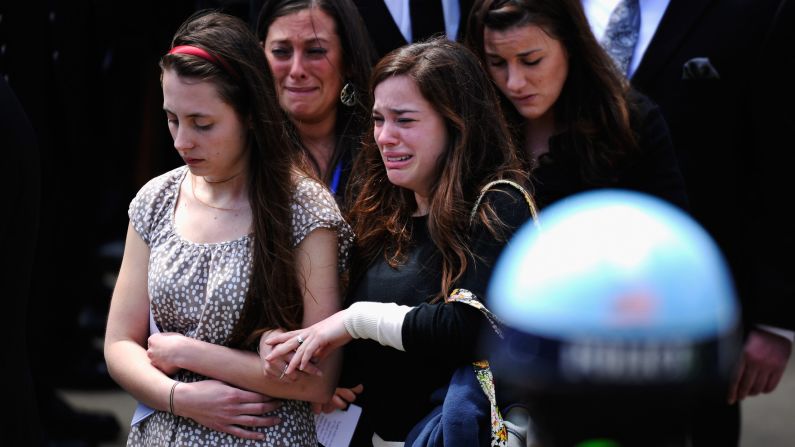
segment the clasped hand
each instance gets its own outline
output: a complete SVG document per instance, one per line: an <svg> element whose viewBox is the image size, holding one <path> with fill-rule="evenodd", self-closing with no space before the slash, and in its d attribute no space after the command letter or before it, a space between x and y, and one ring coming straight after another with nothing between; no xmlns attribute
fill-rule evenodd
<svg viewBox="0 0 795 447"><path fill-rule="evenodd" d="M349 342L352 338L344 326L344 316L346 311L342 310L309 327L289 332L273 331L263 334L260 341L260 353L263 363L263 369L266 375L283 378L289 377L297 371L320 376L322 372L316 365L334 350Z"/></svg>
<svg viewBox="0 0 795 447"><path fill-rule="evenodd" d="M178 355L184 350L179 347L189 339L180 333L168 332L165 333L156 333L149 336L148 341L147 354L152 365L168 376L172 376L180 370Z"/></svg>
<svg viewBox="0 0 795 447"><path fill-rule="evenodd" d="M176 414L189 418L206 427L245 439L264 440L266 435L250 428L259 427L270 427L282 422L276 415L267 415L282 406L282 401L262 394L238 388L217 380L209 379L188 383L182 383L175 389L174 402L174 410ZM183 356L189 351L194 340L180 333L153 333L148 340L147 354L152 365L167 375L172 376L182 369Z"/></svg>

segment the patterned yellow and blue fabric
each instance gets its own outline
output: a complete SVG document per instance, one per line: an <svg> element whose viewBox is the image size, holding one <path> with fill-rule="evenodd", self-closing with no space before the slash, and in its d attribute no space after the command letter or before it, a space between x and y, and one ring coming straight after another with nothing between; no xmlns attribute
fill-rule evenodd
<svg viewBox="0 0 795 447"><path fill-rule="evenodd" d="M474 372L478 382L489 401L490 405L491 433L491 447L507 447L507 442L508 436L506 427L496 402L496 396L493 377L487 360L482 360L473 363ZM469 305L481 311L487 319L494 330L501 338L503 337L500 328L500 323L496 316L487 309L477 298L473 293L465 289L455 289L447 299L447 302L457 302Z"/></svg>

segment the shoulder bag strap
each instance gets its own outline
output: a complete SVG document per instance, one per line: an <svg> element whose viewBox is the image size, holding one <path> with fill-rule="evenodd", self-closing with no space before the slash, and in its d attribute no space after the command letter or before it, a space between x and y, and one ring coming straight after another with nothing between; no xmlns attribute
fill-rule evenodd
<svg viewBox="0 0 795 447"><path fill-rule="evenodd" d="M536 227L539 227L538 212L535 202L529 193L524 187L517 183L512 181L502 179L504 180L496 180L489 183L483 187L472 208L469 219L469 225L471 226L474 221L474 219L480 204L485 194L494 186L499 184L503 184L511 186L518 190L524 197L530 211L531 217Z"/></svg>

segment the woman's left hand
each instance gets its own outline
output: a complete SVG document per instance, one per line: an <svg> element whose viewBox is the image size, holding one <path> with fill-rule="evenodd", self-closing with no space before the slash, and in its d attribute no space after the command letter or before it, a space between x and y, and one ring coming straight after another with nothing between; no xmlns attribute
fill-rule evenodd
<svg viewBox="0 0 795 447"><path fill-rule="evenodd" d="M151 364L167 375L171 376L180 370L178 355L183 351L184 342L189 338L179 333L168 332L166 333L156 333L149 336L148 343L147 354L150 360Z"/></svg>
<svg viewBox="0 0 795 447"><path fill-rule="evenodd" d="M294 382L298 380L301 371L296 371L290 374L286 374L286 370L294 354L293 351L288 352L282 356L269 358L269 354L273 351L273 346L265 342L268 338L276 334L282 334L285 332L281 329L274 329L263 333L260 337L257 351L260 357L261 368L265 376L275 379L282 380L289 382ZM308 370L307 373L315 373Z"/></svg>
<svg viewBox="0 0 795 447"><path fill-rule="evenodd" d="M313 362L322 359L335 349L340 347L349 342L352 338L345 328L344 323L345 310L342 310L319 322L306 328L279 334L273 334L263 342L274 347L265 357L265 361L271 361L294 351L295 353L284 371L285 376L296 370L322 375L321 371L314 366Z"/></svg>

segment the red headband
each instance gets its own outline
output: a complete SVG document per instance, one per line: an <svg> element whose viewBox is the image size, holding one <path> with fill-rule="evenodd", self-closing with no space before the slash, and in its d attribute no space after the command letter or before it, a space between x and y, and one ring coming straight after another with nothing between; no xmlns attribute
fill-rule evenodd
<svg viewBox="0 0 795 447"><path fill-rule="evenodd" d="M221 66L225 71L239 81L239 76L225 60L218 56L214 55L203 49L195 46L185 45L180 45L172 48L167 54L187 54L199 57L213 64Z"/></svg>

